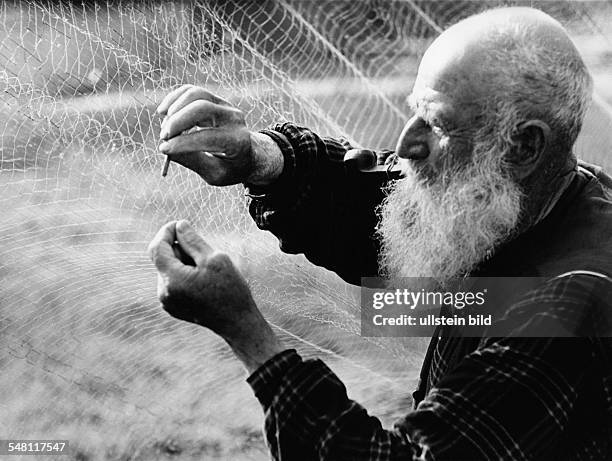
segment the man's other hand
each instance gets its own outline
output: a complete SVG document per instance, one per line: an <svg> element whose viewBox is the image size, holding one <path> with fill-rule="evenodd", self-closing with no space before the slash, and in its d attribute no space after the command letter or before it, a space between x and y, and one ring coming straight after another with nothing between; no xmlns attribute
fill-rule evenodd
<svg viewBox="0 0 612 461"><path fill-rule="evenodd" d="M240 183L269 184L282 172L282 155L273 141L263 134L250 132L247 128L244 113L225 100L200 87L185 85L176 89L167 95L156 110L163 118L160 134L161 142L159 151L169 156L171 160L184 166L199 174L210 185L223 186Z"/></svg>
<svg viewBox="0 0 612 461"><path fill-rule="evenodd" d="M162 227L149 246L149 253L158 270L158 296L166 311L172 316L182 320L202 325L221 335L227 334L234 324L238 322L245 312L256 309L246 282L226 254L213 250L195 231L186 221L168 223Z"/></svg>
<svg viewBox="0 0 612 461"><path fill-rule="evenodd" d="M281 350L276 337L256 306L247 283L226 254L213 250L195 231L187 221L173 221L162 227L149 245L148 252L158 271L158 296L165 310L173 317L209 328L228 342L238 357L251 372Z"/></svg>

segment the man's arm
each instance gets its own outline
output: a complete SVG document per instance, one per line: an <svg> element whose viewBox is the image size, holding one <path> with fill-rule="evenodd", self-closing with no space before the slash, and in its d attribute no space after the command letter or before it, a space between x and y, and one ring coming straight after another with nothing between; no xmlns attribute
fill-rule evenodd
<svg viewBox="0 0 612 461"><path fill-rule="evenodd" d="M612 363L603 363L594 351L600 346L610 349L610 344L594 338L510 338L485 338L477 350L470 354L431 391L417 409L398 422L393 430L384 430L378 419L368 415L364 408L348 398L343 384L325 364L318 360L302 360L295 351L284 351L270 360L248 379L266 414L265 434L274 459L365 460L426 459L447 460L469 459L474 460L562 459L564 442L568 442L568 429L576 415L579 400L596 388L593 383L603 384L602 372L611 367ZM558 324L585 318L585 309L605 308L604 297L612 294L609 285L597 300L593 300L590 280L559 280L551 283L521 301L519 310L545 309L549 312L517 327L527 336L530 328L541 332L548 320L557 332ZM593 428L598 429L597 413L606 410L593 408L590 416ZM597 441L598 435L587 427L578 428ZM576 441L581 434L573 433Z"/></svg>
<svg viewBox="0 0 612 461"><path fill-rule="evenodd" d="M281 249L288 253L303 253L312 263L332 270L351 283L358 284L361 277L378 275L378 243L374 235L377 222L376 208L384 199L384 188L389 179L385 171L363 173L353 163L343 161L350 146L345 142L319 136L308 129L291 123L283 123L261 132L273 139L279 147L283 157L283 171L273 184L263 187L247 186L247 192L252 198L249 210L259 228L272 232L279 240ZM378 154L381 163L388 151Z"/></svg>
<svg viewBox="0 0 612 461"><path fill-rule="evenodd" d="M186 220L169 222L160 229L149 245L148 252L158 271L157 294L165 310L175 318L209 328L227 342L236 356L250 373L265 363L269 358L282 351L280 343L257 307L246 282L226 254L212 249L195 231Z"/></svg>

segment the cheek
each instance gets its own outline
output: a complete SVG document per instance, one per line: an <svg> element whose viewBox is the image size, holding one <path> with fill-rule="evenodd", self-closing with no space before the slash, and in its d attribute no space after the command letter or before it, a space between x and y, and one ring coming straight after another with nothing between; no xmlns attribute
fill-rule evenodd
<svg viewBox="0 0 612 461"><path fill-rule="evenodd" d="M439 142L440 155L436 166L439 168L456 168L466 164L470 161L472 154L472 147L470 142L465 140L449 137L443 137Z"/></svg>
<svg viewBox="0 0 612 461"><path fill-rule="evenodd" d="M439 145L440 151L444 154L453 150L453 144L452 138L451 138L447 136L446 137L442 137L439 141Z"/></svg>

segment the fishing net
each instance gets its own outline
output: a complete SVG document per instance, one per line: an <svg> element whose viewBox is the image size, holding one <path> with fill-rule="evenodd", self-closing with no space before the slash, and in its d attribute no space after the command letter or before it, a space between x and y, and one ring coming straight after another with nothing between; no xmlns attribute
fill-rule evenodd
<svg viewBox="0 0 612 461"><path fill-rule="evenodd" d="M410 398L425 347L426 339L366 338L359 335L359 291L326 270L314 267L302 256L282 255L273 236L258 230L248 216L243 187L214 188L205 184L197 175L173 163L166 179L159 174L165 157L156 152L160 121L154 108L171 89L186 83L201 85L227 99L245 112L249 126L256 130L282 120L294 120L324 135L341 136L368 147L391 148L410 114L405 103L421 55L433 38L448 25L481 9L510 2L436 1L235 1L4 2L0 7L0 204L3 213L0 223L0 438L69 439L74 459L267 459L261 433L262 414L226 344L207 331L167 317L156 298L156 275L144 249L159 227L171 219L189 219L211 245L229 252L248 279L258 304L288 347L296 347L305 357L323 357L346 383L350 394L387 423L410 409ZM535 3L558 18L576 38L604 94L578 148L591 160L601 163L607 160L605 132L609 137L605 82L612 54L610 2L543 2Z"/></svg>

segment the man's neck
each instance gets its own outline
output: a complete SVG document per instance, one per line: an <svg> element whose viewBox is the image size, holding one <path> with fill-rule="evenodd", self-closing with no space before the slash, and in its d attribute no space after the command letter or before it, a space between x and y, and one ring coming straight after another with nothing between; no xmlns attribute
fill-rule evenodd
<svg viewBox="0 0 612 461"><path fill-rule="evenodd" d="M552 210L558 202L563 194L568 188L572 182L577 172L575 166L573 169L565 173L560 177L558 179L558 186L554 192L549 198L546 202L544 202L539 214L537 216L532 225L535 225L544 219Z"/></svg>
<svg viewBox="0 0 612 461"><path fill-rule="evenodd" d="M574 179L577 172L577 161L574 155L570 155L565 165L553 179L540 178L541 186L530 193L535 194L539 194L541 198L535 209L529 210L526 214L530 217L525 220L518 233L522 233L533 227L539 223L550 214L557 204Z"/></svg>

